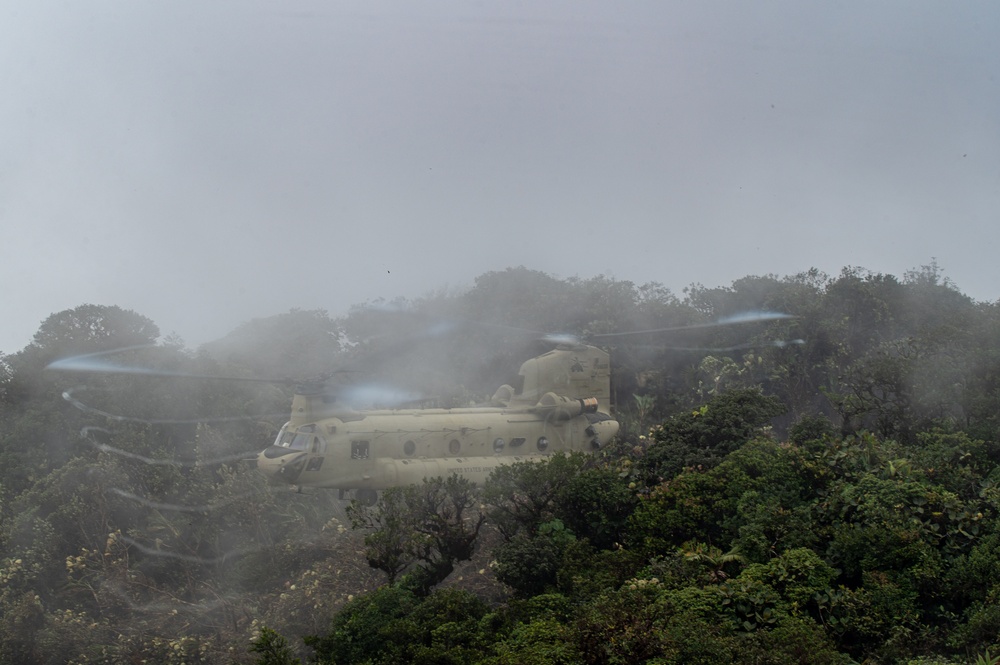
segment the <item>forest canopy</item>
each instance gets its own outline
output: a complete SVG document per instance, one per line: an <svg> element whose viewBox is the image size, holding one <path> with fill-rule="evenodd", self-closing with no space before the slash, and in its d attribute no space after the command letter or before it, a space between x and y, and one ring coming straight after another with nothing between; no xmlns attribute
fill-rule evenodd
<svg viewBox="0 0 1000 665"><path fill-rule="evenodd" d="M49 316L26 348L0 359L0 662L321 663L967 663L1000 653L1000 303L975 303L931 264L898 277L850 267L833 277L814 271L791 276L748 276L726 287L691 286L679 295L658 284L638 285L605 277L561 279L522 267L483 274L467 292L430 295L417 301L361 304L342 317L301 309L245 323L223 338L190 350L138 312L90 303ZM342 505L335 492L290 493L267 483L245 459L268 446L287 417L292 388L280 385L105 374L67 375L44 369L57 358L124 348L114 362L190 374L354 381L359 374L420 394L428 404L450 408L483 401L516 373L521 361L550 349L552 333L608 342L619 437L595 455L562 456L503 467L482 487L453 478L388 490L376 506ZM742 324L600 338L604 334L699 326L749 312L790 315Z"/></svg>

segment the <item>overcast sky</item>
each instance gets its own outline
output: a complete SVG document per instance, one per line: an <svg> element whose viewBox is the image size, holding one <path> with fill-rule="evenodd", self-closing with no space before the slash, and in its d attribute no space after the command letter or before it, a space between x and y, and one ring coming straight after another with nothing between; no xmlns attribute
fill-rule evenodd
<svg viewBox="0 0 1000 665"><path fill-rule="evenodd" d="M241 322L298 307L344 314L352 304L466 288L483 272L521 265L563 277L606 275L639 283L656 280L678 292L691 283L722 287L747 274L793 274L815 267L834 275L848 264L899 275L934 259L963 292L981 301L997 301L1000 286L1000 2L963 2L560 2L102 1L0 2L0 352L20 351L48 314L89 302L132 308L194 346L225 334Z"/></svg>

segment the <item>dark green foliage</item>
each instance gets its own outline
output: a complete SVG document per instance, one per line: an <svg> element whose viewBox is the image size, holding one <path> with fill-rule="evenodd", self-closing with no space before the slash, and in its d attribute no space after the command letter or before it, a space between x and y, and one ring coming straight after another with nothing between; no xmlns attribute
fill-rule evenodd
<svg viewBox="0 0 1000 665"><path fill-rule="evenodd" d="M628 519L636 503L635 493L628 488L627 481L611 468L592 468L584 471L569 480L556 495L554 512L570 531L579 538L585 538L597 549L609 549L620 541Z"/></svg>
<svg viewBox="0 0 1000 665"><path fill-rule="evenodd" d="M646 565L647 561L640 552L625 548L599 550L590 545L587 540L571 542L564 551L557 575L558 588L578 601L587 601L599 595L609 588L616 588L635 575Z"/></svg>
<svg viewBox="0 0 1000 665"><path fill-rule="evenodd" d="M596 551L614 548L622 538L636 499L625 478L611 468L584 468L585 458L576 456L555 456L545 463L523 463L501 468L491 476L484 493L491 506L490 515L505 536L505 542L495 550L498 579L522 595L539 594L556 587L574 586L573 579L585 574L579 565L581 551L586 551L585 560L597 562Z"/></svg>
<svg viewBox="0 0 1000 665"><path fill-rule="evenodd" d="M725 549L732 545L737 537L759 540L751 549L760 552L757 556L804 544L811 536L800 529L803 518L802 508L810 490L817 484L821 470L807 459L801 450L758 439L749 443L728 456L718 466L706 471L690 470L659 486L642 499L631 517L629 540L634 547L642 547L651 555L663 554L689 540L702 539Z"/></svg>
<svg viewBox="0 0 1000 665"><path fill-rule="evenodd" d="M384 492L378 504L373 507L367 507L360 503L352 505L347 511L354 527L374 530L365 536L366 553L369 566L385 572L391 585L399 575L417 560L417 533L412 529L409 517L410 511L402 488L390 488Z"/></svg>
<svg viewBox="0 0 1000 665"><path fill-rule="evenodd" d="M403 585L383 587L348 604L335 618L331 632L327 636L307 638L306 643L315 649L317 662L344 665L355 663L389 664L402 662L463 664L477 662L483 655L483 647L491 641L483 631L490 628L482 623L487 613L487 607L472 594L455 590L438 590L421 599Z"/></svg>
<svg viewBox="0 0 1000 665"><path fill-rule="evenodd" d="M355 500L347 510L354 528L372 530L364 537L369 565L386 573L391 584L400 573L412 567L408 582L422 596L450 575L456 563L469 560L474 552L478 535L486 517L479 509L479 489L467 479L453 475L446 479L438 478L425 479L422 484L389 489L375 506L368 507Z"/></svg>
<svg viewBox="0 0 1000 665"><path fill-rule="evenodd" d="M481 662L485 665L521 665L528 663L543 665L574 665L583 662L583 656L577 643L573 629L556 619L543 617L517 626L506 639L497 643L495 649L496 655Z"/></svg>
<svg viewBox="0 0 1000 665"><path fill-rule="evenodd" d="M561 280L523 268L482 275L468 294L428 296L391 320L399 335L384 335L386 315L362 308L341 319L299 310L250 323L195 354L174 343L122 352L117 361L205 374L315 374L384 356L364 369L458 405L486 399L500 383L512 383L520 361L547 349L530 330L583 334L700 323L754 309L788 312L797 318L684 332L665 340L618 338L612 351L620 438L594 456L564 456L501 468L481 492L444 481L387 493L380 512L356 513L369 538L345 528L335 493L281 494L236 460L266 446L285 417L196 425L119 421L72 407L61 395L79 382L87 386L72 396L102 411L151 421L286 412L287 390L123 376L66 376L42 370L54 358L154 342L160 331L146 318L119 308L86 305L49 316L28 348L0 360L0 662L297 662L300 635L313 632L316 662L515 663L928 663L985 662L1000 645L1000 305L973 302L955 289L933 264L897 278L850 267L832 278L815 271L787 277L749 277L722 288L691 287L680 300L656 284L640 286L607 278ZM365 557L396 583L379 589ZM442 319L457 321L458 336L432 333ZM480 561L449 575L479 547ZM657 350L658 343L710 352Z"/></svg>
<svg viewBox="0 0 1000 665"><path fill-rule="evenodd" d="M837 575L836 571L813 551L806 548L791 549L763 564L754 564L747 567L739 577L745 580L758 580L768 585L779 593L785 603L790 604L790 612L795 613L805 612L810 609L817 595L823 593L830 588Z"/></svg>
<svg viewBox="0 0 1000 665"><path fill-rule="evenodd" d="M838 653L832 641L819 625L807 619L795 618L787 618L771 630L759 631L741 642L741 648L733 662L751 665L847 665L853 662L846 654Z"/></svg>
<svg viewBox="0 0 1000 665"><path fill-rule="evenodd" d="M502 544L494 551L497 564L496 574L498 580L509 586L520 595L528 597L544 593L554 587L557 582L557 574L561 565L564 551L573 537L569 532L563 532L563 539L552 533L540 533L534 536L523 533Z"/></svg>
<svg viewBox="0 0 1000 665"><path fill-rule="evenodd" d="M317 662L346 665L368 661L381 654L382 650L395 647L386 643L385 629L395 621L408 616L419 603L417 597L407 588L397 585L389 585L356 599L347 605L335 617L331 631L327 636L307 638L306 643L315 650Z"/></svg>
<svg viewBox="0 0 1000 665"><path fill-rule="evenodd" d="M583 609L577 624L585 662L605 664L639 662L676 663L846 663L850 660L839 654L821 626L791 609L787 600L764 582L741 578L707 589L688 588L672 590L655 578L634 580L615 592L605 594Z"/></svg>
<svg viewBox="0 0 1000 665"><path fill-rule="evenodd" d="M543 463L535 462L520 462L498 468L491 475L483 490L483 499L490 508L489 519L508 540L521 533L534 534L541 524L548 522L557 517L559 496L564 496L564 490L582 470L587 462L583 455L555 455Z"/></svg>
<svg viewBox="0 0 1000 665"><path fill-rule="evenodd" d="M263 627L260 632L260 636L254 641L250 648L251 653L258 654L254 662L258 665L299 665L301 661L293 653L287 641L284 637L267 627Z"/></svg>
<svg viewBox="0 0 1000 665"><path fill-rule="evenodd" d="M834 437L836 433L835 428L830 420L824 416L814 416L804 415L789 429L788 438L791 443L802 445L812 442L819 444Z"/></svg>
<svg viewBox="0 0 1000 665"><path fill-rule="evenodd" d="M992 648L996 652L996 647L1000 641L1000 605L995 601L995 592L989 602L976 604L968 608L966 615L967 620L948 638L949 646L967 652L976 652Z"/></svg>
<svg viewBox="0 0 1000 665"><path fill-rule="evenodd" d="M654 440L640 466L651 482L673 478L686 468L708 469L716 465L728 454L750 439L772 419L784 412L785 408L777 398L765 395L756 389L743 389L726 392L716 396L699 409L676 415L654 430Z"/></svg>

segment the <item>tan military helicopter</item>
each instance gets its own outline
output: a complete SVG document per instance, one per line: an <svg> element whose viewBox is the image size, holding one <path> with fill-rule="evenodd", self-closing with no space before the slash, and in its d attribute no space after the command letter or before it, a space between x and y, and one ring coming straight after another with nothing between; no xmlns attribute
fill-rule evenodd
<svg viewBox="0 0 1000 665"><path fill-rule="evenodd" d="M374 504L381 489L420 482L426 478L457 474L481 483L499 466L573 451L594 452L609 443L619 431L619 423L612 417L610 354L571 336L547 335L546 339L557 347L522 364L515 385L502 385L486 405L458 408L423 408L356 410L341 402L323 383L296 386L290 420L281 428L273 444L256 456L257 468L272 480L293 486L338 489L342 498L352 495L365 503ZM186 374L104 363L104 357L118 352L112 351L61 359L48 366L54 370L138 374L211 379L276 382L274 380ZM592 336L598 338L665 332L786 318L787 314L748 313L707 324Z"/></svg>
<svg viewBox="0 0 1000 665"><path fill-rule="evenodd" d="M499 466L520 461L539 460L556 453L595 452L612 440L620 428L611 414L611 366L608 352L567 335L544 335L557 348L522 363L515 386L501 385L487 405L465 408L356 411L334 402L324 390L300 391L293 398L291 419L281 430L273 444L257 456L257 467L268 476L293 485L339 489L343 498L350 491L364 503L374 503L379 489L421 482L425 478L457 474L481 483ZM789 318L784 314L754 311L707 324L591 336L595 339L671 332L696 328Z"/></svg>
<svg viewBox="0 0 1000 665"><path fill-rule="evenodd" d="M498 466L573 451L593 452L609 442L618 433L619 423L610 416L611 373L608 353L593 346L568 343L522 364L516 388L505 384L498 389L488 405L453 409L405 409L356 411L331 400L325 391L299 392L293 397L291 418L271 445L257 457L258 468L269 477L300 486L335 488L343 495L351 489L360 501L374 503L379 489L420 482L425 478L457 474L480 483Z"/></svg>

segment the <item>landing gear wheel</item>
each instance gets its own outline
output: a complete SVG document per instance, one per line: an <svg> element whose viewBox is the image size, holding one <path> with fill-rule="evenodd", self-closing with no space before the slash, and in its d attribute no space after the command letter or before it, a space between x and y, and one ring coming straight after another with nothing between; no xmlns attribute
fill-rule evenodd
<svg viewBox="0 0 1000 665"><path fill-rule="evenodd" d="M378 497L377 491L372 489L360 489L355 492L355 498L364 505L369 507L373 506L377 503Z"/></svg>

